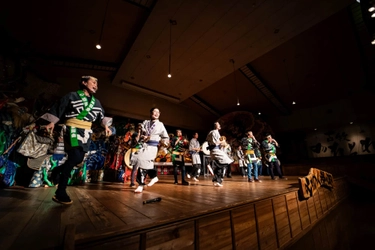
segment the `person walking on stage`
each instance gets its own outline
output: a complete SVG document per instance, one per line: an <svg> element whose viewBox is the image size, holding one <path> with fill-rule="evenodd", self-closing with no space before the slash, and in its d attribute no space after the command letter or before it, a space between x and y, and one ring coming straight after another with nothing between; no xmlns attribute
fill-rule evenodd
<svg viewBox="0 0 375 250"><path fill-rule="evenodd" d="M101 123L105 130L106 136L110 136L112 133L109 127L112 123L112 118L104 117L104 110L99 101L93 95L98 91L98 79L92 76L81 76L80 89L76 92L70 92L59 100L56 104L52 106L48 112L40 117L49 122L44 128L51 133L52 133L56 123L63 122L65 127L64 138L64 147L68 157L64 164L54 168L52 172L52 179L55 183L59 179L57 189L52 199L53 201L64 204L70 204L73 202L68 195L66 191L67 186L73 167L82 162L86 152L88 152L91 139L92 129L91 131L92 123L97 121Z"/></svg>
<svg viewBox="0 0 375 250"><path fill-rule="evenodd" d="M232 163L233 161L227 154L227 153L221 150L220 147L221 143L219 130L221 129L219 122L215 122L214 125L214 129L210 131L208 135L207 136L206 140L208 143L210 151L210 155L213 163L214 164L216 165L214 169L214 176L212 180L214 186L219 187L223 186L222 183L223 173L223 169L228 165Z"/></svg>
<svg viewBox="0 0 375 250"><path fill-rule="evenodd" d="M278 142L274 139L273 139L271 135L267 135L264 141L262 142L262 146L265 152L265 157L269 165L269 169L271 176L272 180L277 180L278 178L274 176L274 172L273 170L275 167L276 173L279 177L281 179L287 180L287 178L283 177L282 173L281 172L279 161L276 155L276 148L280 146L279 145Z"/></svg>
<svg viewBox="0 0 375 250"><path fill-rule="evenodd" d="M178 184L177 171L179 167L182 170L180 171L181 175L182 185L190 185L188 184L190 183L185 180L186 171L185 162L185 157L184 155L187 148L189 144L188 140L183 137L182 135L182 131L178 129L177 131L176 129L176 136L172 139L171 143L172 147L172 159L174 174L174 184Z"/></svg>
<svg viewBox="0 0 375 250"><path fill-rule="evenodd" d="M143 192L146 176L148 175L151 179L147 186L151 186L155 184L158 180L157 171L154 167L154 160L157 155L159 142L165 146L169 143L169 136L165 128L163 123L159 121L159 117L161 113L158 108L152 108L150 111L150 120L145 120L142 124L142 132L141 139L144 143L142 148L138 152L137 157L135 157L133 167L137 167L138 171L136 178L137 182L139 185L134 192L139 193Z"/></svg>
<svg viewBox="0 0 375 250"><path fill-rule="evenodd" d="M198 140L198 132L194 133L193 137L190 141L189 145L189 149L192 159L192 169L191 176L193 176L193 180L195 181L199 181L198 178L200 174L201 168L201 160L199 152L201 151L200 144Z"/></svg>
<svg viewBox="0 0 375 250"><path fill-rule="evenodd" d="M241 141L243 148L244 146L245 152L245 159L247 164L248 178L248 182L263 182L259 179L258 172L258 164L257 166L258 159L255 153L254 149L256 144L258 144L258 143L254 136L252 131L248 131L246 135L248 135L241 140ZM252 178L252 168L254 171L254 181Z"/></svg>

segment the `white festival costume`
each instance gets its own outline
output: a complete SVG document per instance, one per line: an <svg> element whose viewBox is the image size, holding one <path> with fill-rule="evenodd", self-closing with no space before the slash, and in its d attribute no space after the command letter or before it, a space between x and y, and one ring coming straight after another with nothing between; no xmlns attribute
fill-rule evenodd
<svg viewBox="0 0 375 250"><path fill-rule="evenodd" d="M191 152L192 162L194 164L201 164L201 160L200 157L199 152L194 151L194 153L193 150L195 148L200 148L200 144L198 140L196 138L192 138L189 145L189 149L192 153Z"/></svg>
<svg viewBox="0 0 375 250"><path fill-rule="evenodd" d="M214 160L218 161L221 164L231 164L233 161L233 159L229 158L229 157L226 152L222 151L218 146L220 141L220 134L218 130L211 130L207 136L206 140L207 140L209 145L211 146L215 146L215 148L211 150L210 151L211 159Z"/></svg>
<svg viewBox="0 0 375 250"><path fill-rule="evenodd" d="M163 123L156 119L152 125L151 122L153 122L149 120L145 120L142 124L142 131L148 136L150 136L150 140L146 143L144 143L143 147L139 151L135 160L134 165L139 168L148 170L149 169L154 169L154 159L157 157L158 147L154 145L151 145L151 143L158 142L162 139L168 142L169 137Z"/></svg>

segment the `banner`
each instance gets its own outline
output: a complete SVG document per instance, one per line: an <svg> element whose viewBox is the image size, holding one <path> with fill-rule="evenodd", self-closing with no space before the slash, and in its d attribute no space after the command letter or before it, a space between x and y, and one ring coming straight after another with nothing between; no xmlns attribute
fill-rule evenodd
<svg viewBox="0 0 375 250"><path fill-rule="evenodd" d="M319 187L322 186L332 189L334 186L334 182L332 174L329 173L315 168L311 168L308 175L304 177L300 177L299 180L299 188L300 198L305 199L312 197Z"/></svg>

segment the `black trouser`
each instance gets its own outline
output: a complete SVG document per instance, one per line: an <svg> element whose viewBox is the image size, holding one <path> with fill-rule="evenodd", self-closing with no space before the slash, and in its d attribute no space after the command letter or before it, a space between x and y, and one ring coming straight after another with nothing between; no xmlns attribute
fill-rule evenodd
<svg viewBox="0 0 375 250"><path fill-rule="evenodd" d="M157 175L157 171L154 169L144 169L138 168L138 172L136 178L137 183L140 185L146 185L144 181L145 181L147 175L152 179L156 177ZM134 166L133 167L134 169Z"/></svg>
<svg viewBox="0 0 375 250"><path fill-rule="evenodd" d="M193 164L192 167L191 175L194 177L198 177L200 173L199 171L201 167L201 164Z"/></svg>
<svg viewBox="0 0 375 250"><path fill-rule="evenodd" d="M239 167L241 172L242 176L246 176L247 175L246 172L245 167Z"/></svg>
<svg viewBox="0 0 375 250"><path fill-rule="evenodd" d="M277 161L269 162L269 168L272 180L273 178L274 180L274 173L273 168L275 167L277 175L280 177L278 178L283 178L280 167L278 159Z"/></svg>
<svg viewBox="0 0 375 250"><path fill-rule="evenodd" d="M66 152L68 156L68 157L64 164L61 165L57 167L55 167L53 171L55 171L60 175L59 180L59 184L56 193L56 195L60 196L64 196L68 194L66 194L66 189L69 179L71 176L71 172L75 166L79 164L83 161L85 153L82 148L83 147L73 147Z"/></svg>
<svg viewBox="0 0 375 250"><path fill-rule="evenodd" d="M181 176L182 182L185 182L185 178L186 172L184 161L173 161L174 173L174 179L175 183L178 182L177 173L177 168L180 167L181 169Z"/></svg>
<svg viewBox="0 0 375 250"><path fill-rule="evenodd" d="M220 164L216 161L212 161L212 165L214 165L213 169L214 175L212 182L217 182L221 184L222 183L223 173L224 168L227 167L228 164Z"/></svg>
<svg viewBox="0 0 375 250"><path fill-rule="evenodd" d="M131 183L133 186L135 178L137 172L137 168L134 164L132 167L131 176Z"/></svg>

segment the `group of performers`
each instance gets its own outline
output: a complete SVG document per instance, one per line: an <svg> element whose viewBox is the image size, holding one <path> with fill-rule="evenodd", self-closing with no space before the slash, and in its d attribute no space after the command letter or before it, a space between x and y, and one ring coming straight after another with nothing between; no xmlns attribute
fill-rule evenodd
<svg viewBox="0 0 375 250"><path fill-rule="evenodd" d="M66 95L40 118L47 122L45 129L52 133L56 123L63 122L65 150L68 156L66 162L53 170L52 175L53 182L59 186L52 200L64 204L71 204L72 202L66 191L69 175L73 167L82 162L85 154L88 150L92 132L92 123L95 122L102 125L107 136L111 135L112 131L109 127L112 123L112 119L104 116L104 110L99 101L93 95L98 89L98 80L91 76L83 76L79 83L80 89L75 92L71 92ZM159 119L161 113L158 108L151 108L150 113L150 119L144 121L135 128L130 140L132 173L130 186L135 188L135 193L141 193L145 185L151 186L158 182L157 171L154 166L154 162L160 147L172 147L172 159L174 174L174 183L178 185L178 168L181 171L181 185L190 185L184 177L192 178L197 182L200 174L201 164L200 152L202 148L198 140L198 133L195 133L190 142L182 136L182 130L177 130L175 136L170 137L163 123ZM234 162L230 146L226 141L225 137L220 135L221 125L215 121L213 130L208 133L206 140L210 154L211 164L207 166L213 177L212 181L215 186L220 187L226 170L227 177L231 177L231 171L230 164ZM259 161L261 157L259 145L252 132L248 132L247 137L243 138L237 152L237 156L240 166L247 166L247 173L249 182L259 182ZM271 178L276 179L272 170L275 168L279 178L283 178L278 160L276 156L276 148L279 144L269 135L261 144L266 154L270 167ZM192 159L192 169L186 174L185 159L185 153L188 149ZM254 181L251 176L251 169L254 169ZM147 176L149 180L146 185ZM138 184L136 188L135 179Z"/></svg>

